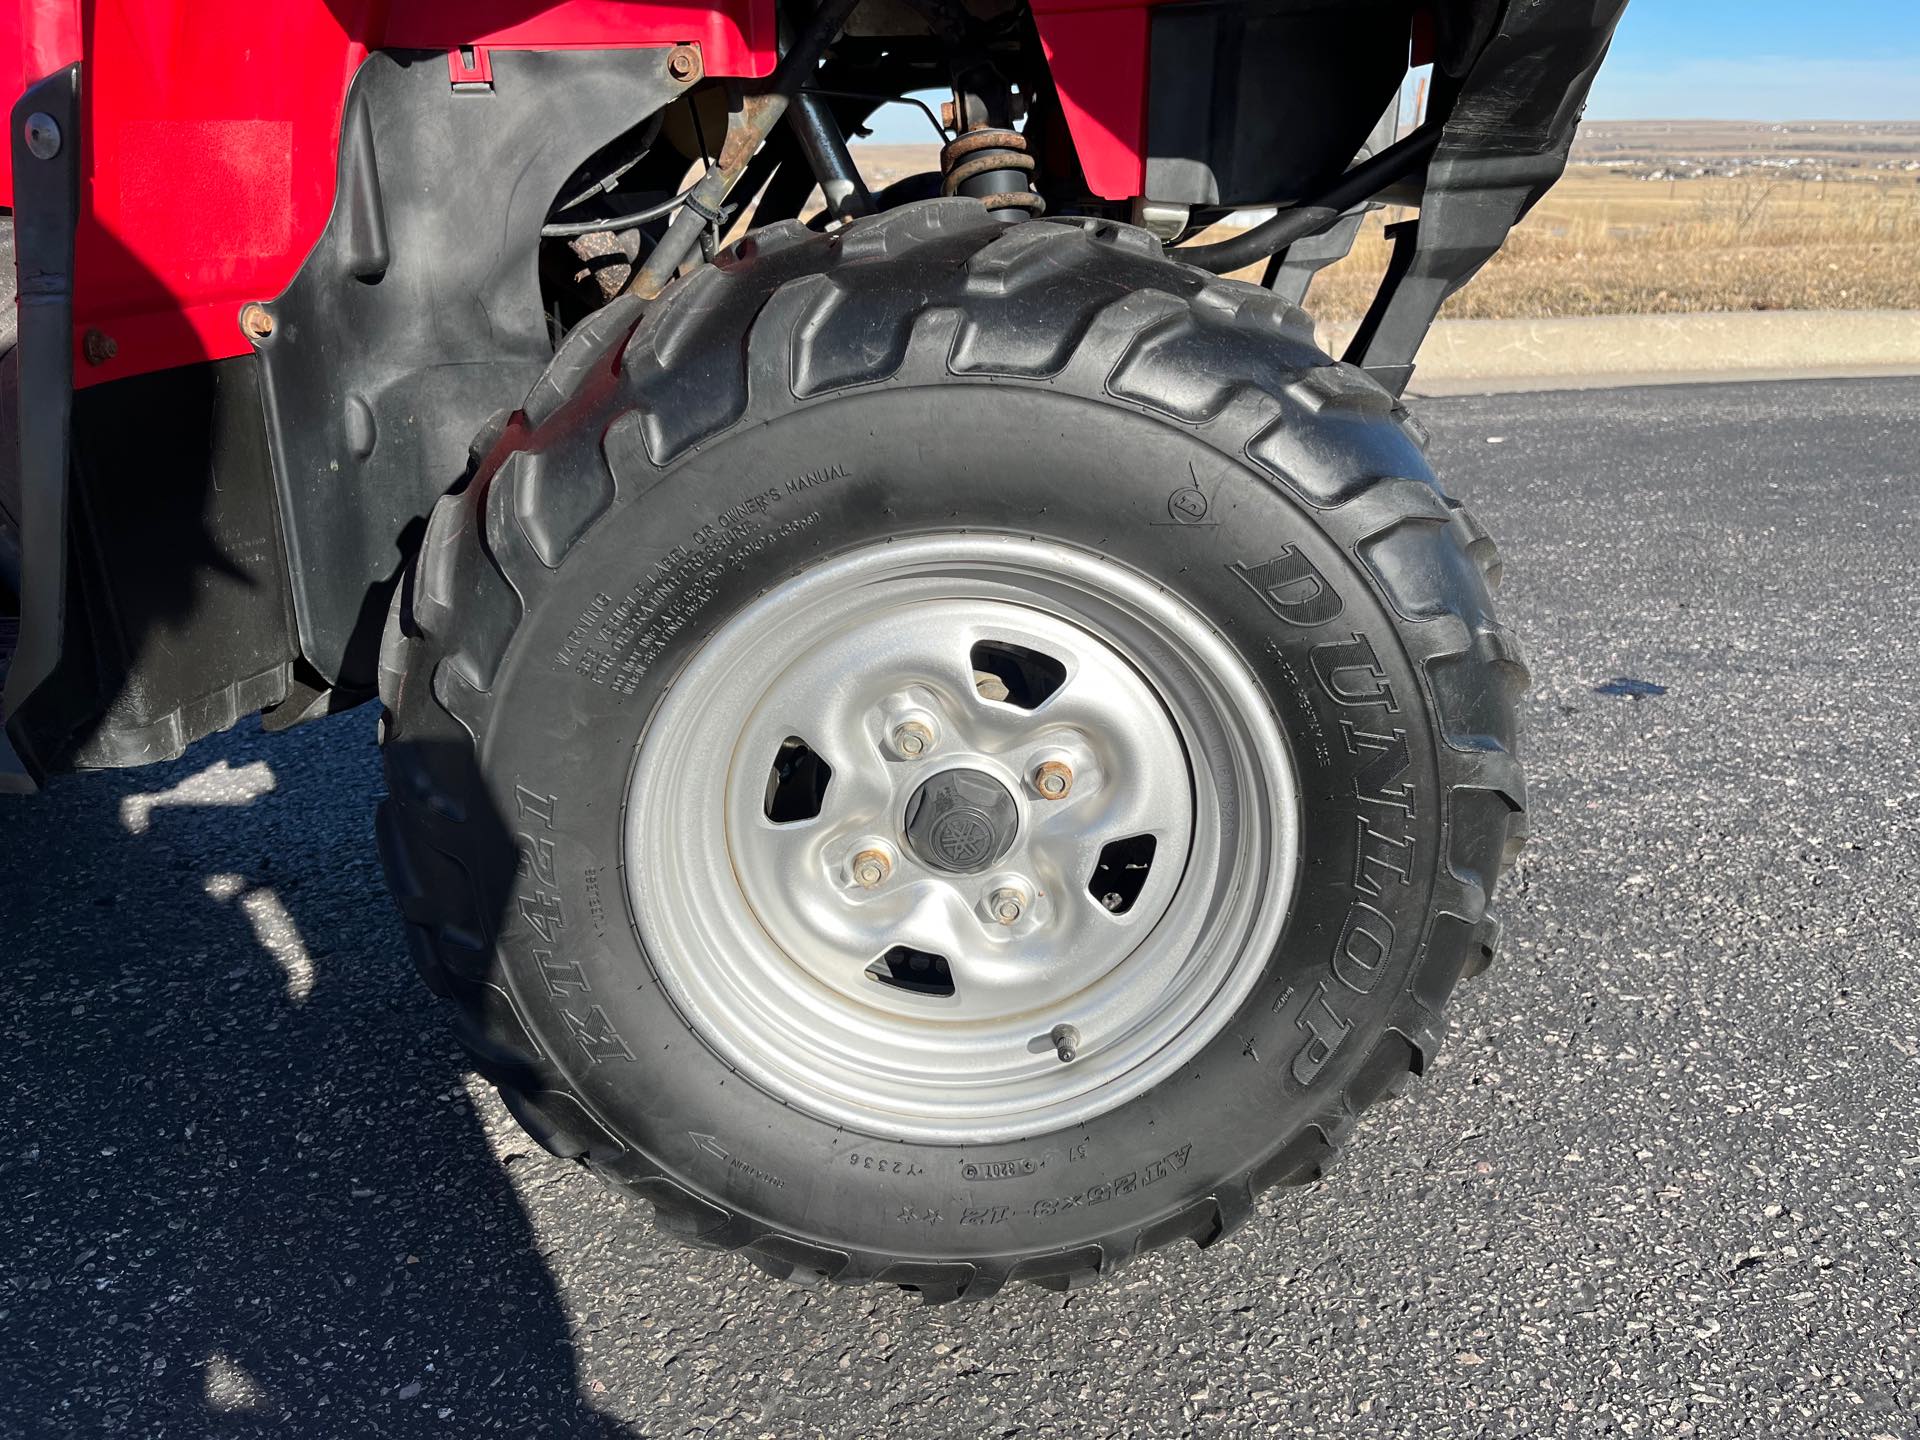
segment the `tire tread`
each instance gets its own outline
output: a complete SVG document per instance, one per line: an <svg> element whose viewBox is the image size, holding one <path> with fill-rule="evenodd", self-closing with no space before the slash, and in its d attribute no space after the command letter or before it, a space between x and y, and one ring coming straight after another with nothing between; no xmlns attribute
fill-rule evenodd
<svg viewBox="0 0 1920 1440"><path fill-rule="evenodd" d="M1527 674L1512 637L1491 618L1487 589L1500 578L1499 554L1482 526L1431 481L1418 424L1371 378L1316 351L1307 319L1266 292L1167 262L1146 232L1104 221L1035 221L1004 229L971 201L933 201L872 217L825 239L782 227L749 238L659 299L626 339L565 347L528 401L535 419L566 413L573 390L605 388L590 475L561 498L535 496L557 470L500 442L533 431L524 412L480 439L474 481L435 507L410 582L396 599L381 654L389 792L378 817L379 850L425 980L456 1012L459 1039L535 1140L652 1205L660 1228L702 1247L740 1251L764 1271L797 1284L885 1282L932 1302L985 1298L1015 1278L1066 1291L1095 1281L1141 1253L1188 1239L1204 1249L1244 1226L1268 1188L1318 1181L1361 1112L1404 1089L1431 1064L1454 983L1485 968L1500 931L1488 903L1526 827L1512 718ZM1114 400L1176 417L1205 434L1241 427L1248 439L1220 438L1318 517L1400 616L1403 641L1432 698L1451 844L1416 975L1347 1088L1240 1174L1164 1217L1071 1250L938 1263L898 1254L830 1249L694 1193L615 1140L569 1097L494 976L489 929L459 854L470 802L411 739L482 733L489 687L513 637L530 572L553 569L614 501L624 471L643 463L656 471L742 422L938 363L956 381L1009 384L1099 383ZM784 356L787 394L750 394L759 355Z"/></svg>

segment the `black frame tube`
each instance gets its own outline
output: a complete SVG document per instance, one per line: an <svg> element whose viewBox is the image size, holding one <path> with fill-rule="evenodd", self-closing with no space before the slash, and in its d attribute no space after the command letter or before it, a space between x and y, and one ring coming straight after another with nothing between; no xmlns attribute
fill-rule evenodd
<svg viewBox="0 0 1920 1440"><path fill-rule="evenodd" d="M785 114L792 97L817 70L827 48L838 35L858 0L826 0L792 49L782 59L767 89L741 98L732 112L718 162L700 179L665 234L630 281L626 291L649 300L658 296L685 261L695 254L702 232L712 225L749 162Z"/></svg>
<svg viewBox="0 0 1920 1440"><path fill-rule="evenodd" d="M874 202L852 159L844 136L826 98L816 91L802 88L792 98L786 118L821 188L826 207L835 219L845 220L872 213Z"/></svg>

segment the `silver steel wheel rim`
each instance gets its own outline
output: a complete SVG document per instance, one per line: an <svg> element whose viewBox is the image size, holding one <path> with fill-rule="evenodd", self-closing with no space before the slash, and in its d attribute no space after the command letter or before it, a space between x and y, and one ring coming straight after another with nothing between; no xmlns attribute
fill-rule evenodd
<svg viewBox="0 0 1920 1440"><path fill-rule="evenodd" d="M951 1143L1000 1141L1080 1124L1141 1094L1191 1060L1244 1001L1274 953L1293 895L1298 865L1298 788L1288 746L1250 670L1192 608L1132 570L1064 544L1007 536L950 534L877 544L830 560L758 598L704 643L655 712L629 778L624 871L635 923L665 992L703 1042L764 1090L825 1120L884 1137ZM911 797L932 778L958 772L996 781L1016 804L1012 847L979 871L952 874L929 862L953 855L905 823ZM983 689L972 663L975 646L1019 646L1065 669L1057 691L1029 710ZM771 820L774 760L794 737L832 767L816 817ZM1155 850L1129 907L1114 914L1089 885L1109 842L1152 834ZM946 961L951 995L898 983L885 958L898 947ZM1033 778L1050 759L1071 768L1069 795L1047 799ZM1010 924L995 908L1011 888L1028 902ZM874 851L887 859L885 878L871 886ZM914 725L932 742L909 755Z"/></svg>

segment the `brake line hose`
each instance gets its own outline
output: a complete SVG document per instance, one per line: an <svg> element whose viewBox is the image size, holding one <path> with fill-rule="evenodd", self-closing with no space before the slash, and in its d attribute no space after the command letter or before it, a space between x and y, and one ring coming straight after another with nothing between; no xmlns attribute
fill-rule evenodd
<svg viewBox="0 0 1920 1440"><path fill-rule="evenodd" d="M1266 259L1298 241L1326 230L1344 213L1425 164L1441 137L1442 124L1431 122L1349 169L1312 202L1280 210L1275 216L1230 239L1205 245L1175 248L1170 256L1216 274L1230 272Z"/></svg>

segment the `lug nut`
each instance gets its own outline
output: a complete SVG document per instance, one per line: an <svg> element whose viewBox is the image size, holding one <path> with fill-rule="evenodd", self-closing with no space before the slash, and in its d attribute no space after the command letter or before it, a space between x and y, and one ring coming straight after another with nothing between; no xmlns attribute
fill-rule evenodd
<svg viewBox="0 0 1920 1440"><path fill-rule="evenodd" d="M1049 800L1060 800L1066 798L1073 786L1073 773L1066 761L1050 760L1040 765L1033 774L1032 783L1037 793L1043 798Z"/></svg>
<svg viewBox="0 0 1920 1440"><path fill-rule="evenodd" d="M1004 887L993 892L989 898L988 907L993 918L1003 925L1013 925L1021 919L1026 909L1027 898L1020 890L1010 887Z"/></svg>
<svg viewBox="0 0 1920 1440"><path fill-rule="evenodd" d="M856 854L851 865L851 873L856 884L863 889L871 890L880 886L889 878L892 866L891 858L883 850L869 849Z"/></svg>
<svg viewBox="0 0 1920 1440"><path fill-rule="evenodd" d="M934 741L933 733L927 725L917 720L904 722L893 731L892 741L895 749L906 758L919 758L932 748Z"/></svg>
<svg viewBox="0 0 1920 1440"><path fill-rule="evenodd" d="M1070 1063L1077 1057L1080 1041L1080 1034L1074 1026L1067 1024L1060 1024L1053 1027L1049 1037L1055 1048L1057 1056L1062 1063Z"/></svg>

